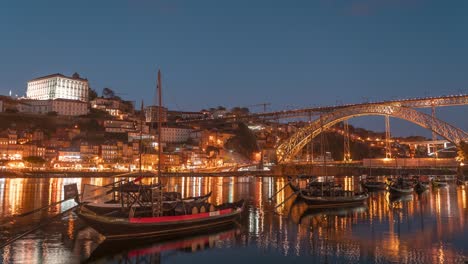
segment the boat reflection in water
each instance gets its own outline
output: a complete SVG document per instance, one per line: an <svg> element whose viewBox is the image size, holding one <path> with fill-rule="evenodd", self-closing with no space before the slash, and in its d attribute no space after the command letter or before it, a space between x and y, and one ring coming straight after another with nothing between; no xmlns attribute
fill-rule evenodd
<svg viewBox="0 0 468 264"><path fill-rule="evenodd" d="M324 219L328 219L333 217L342 218L347 218L352 217L355 215L361 214L366 212L368 208L363 205L359 205L351 207L337 208L312 208L299 202L294 204L294 206L301 207L303 211L299 218L297 222L299 224L306 224L319 223Z"/></svg>
<svg viewBox="0 0 468 264"><path fill-rule="evenodd" d="M89 263L100 262L131 263L162 263L161 258L164 253L166 255L170 252L181 252L192 253L215 247L219 244L227 240L236 239L240 234L240 228L237 224L230 227L212 231L177 239L165 240L150 240L134 242L104 241L97 247L85 261Z"/></svg>

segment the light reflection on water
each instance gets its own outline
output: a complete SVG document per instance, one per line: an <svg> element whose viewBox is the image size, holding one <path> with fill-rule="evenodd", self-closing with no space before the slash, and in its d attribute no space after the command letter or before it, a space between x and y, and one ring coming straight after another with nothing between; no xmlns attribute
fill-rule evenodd
<svg viewBox="0 0 468 264"><path fill-rule="evenodd" d="M137 262L144 259L160 263L197 262L217 263L221 253L225 262L232 263L242 261L266 261L274 263L293 262L368 263L381 262L410 263L462 263L468 253L468 230L465 219L468 213L466 189L455 185L401 198L391 197L387 192L371 193L366 206L354 208L326 210L308 209L306 205L288 198L293 192L288 188L281 190L287 180L283 178L231 177L224 178L212 177L192 177L178 178L163 178L163 182L169 191L179 191L185 196L199 195L213 191L209 201L216 203L231 202L244 198L249 202L239 226L202 235L171 241L146 242L142 244L125 243L118 246L112 245L113 251L107 251L108 243L102 243L104 238L83 223L73 213L68 213L35 232L0 250L2 263L74 263L90 259L103 263ZM7 216L28 211L63 199L63 185L77 182L80 190L84 184L104 185L118 179L107 178L0 179L0 243L36 225L40 220L73 207L74 201L67 202L27 217L11 219ZM347 190L359 188L358 179L351 177L336 179ZM275 205L284 203L275 209ZM151 179L144 179L148 184Z"/></svg>

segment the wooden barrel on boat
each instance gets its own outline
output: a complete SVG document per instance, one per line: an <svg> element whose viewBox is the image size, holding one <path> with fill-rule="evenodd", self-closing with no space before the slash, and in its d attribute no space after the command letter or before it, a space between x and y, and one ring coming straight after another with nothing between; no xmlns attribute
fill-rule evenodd
<svg viewBox="0 0 468 264"><path fill-rule="evenodd" d="M197 206L193 206L191 212L193 214L198 214L199 212L199 210Z"/></svg>
<svg viewBox="0 0 468 264"><path fill-rule="evenodd" d="M211 212L215 211L215 208L213 204L210 204L209 208L209 212Z"/></svg>
<svg viewBox="0 0 468 264"><path fill-rule="evenodd" d="M201 213L205 213L206 211L205 206L203 205L201 205L199 211Z"/></svg>

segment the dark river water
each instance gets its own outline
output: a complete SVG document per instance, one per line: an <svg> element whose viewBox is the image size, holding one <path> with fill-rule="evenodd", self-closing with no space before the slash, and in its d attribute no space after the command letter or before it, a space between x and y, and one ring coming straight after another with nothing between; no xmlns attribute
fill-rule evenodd
<svg viewBox="0 0 468 264"><path fill-rule="evenodd" d="M284 201L292 192L288 187L276 194L284 185L286 180L282 178L237 177L187 177L183 178L167 178L163 180L168 189L181 192L185 196L198 195L213 191L210 202L215 203L231 202L244 198L247 202L247 207L238 225L209 233L167 241L129 241L117 244L104 243L104 237L86 225L71 211L52 219L48 219L76 205L74 201L69 201L28 216L11 218L12 214L20 214L63 199L63 184L78 183L79 189L85 184L103 185L112 182L113 178L73 178L0 179L0 243L2 244L42 223L41 227L0 249L0 263L7 263L165 263L363 263L464 263L468 259L467 192L465 188L451 184L448 188L432 189L421 195L414 194L397 200L391 200L385 191L372 193L365 207L334 210L309 210L305 204L291 199L275 209L275 205ZM348 177L337 179L347 189L359 189L358 178Z"/></svg>

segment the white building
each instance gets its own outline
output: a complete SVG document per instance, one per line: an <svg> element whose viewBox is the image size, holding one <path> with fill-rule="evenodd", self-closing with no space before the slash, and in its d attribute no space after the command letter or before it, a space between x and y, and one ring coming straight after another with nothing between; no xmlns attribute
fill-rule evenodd
<svg viewBox="0 0 468 264"><path fill-rule="evenodd" d="M27 85L26 97L30 99L41 100L67 99L72 100L77 100L85 102L88 102L88 80L81 78L76 72L72 77L68 77L58 73L50 75L37 78L29 81Z"/></svg>
<svg viewBox="0 0 468 264"><path fill-rule="evenodd" d="M162 127L161 130L161 141L167 143L179 143L184 142L188 140L193 130L192 128L178 127Z"/></svg>

